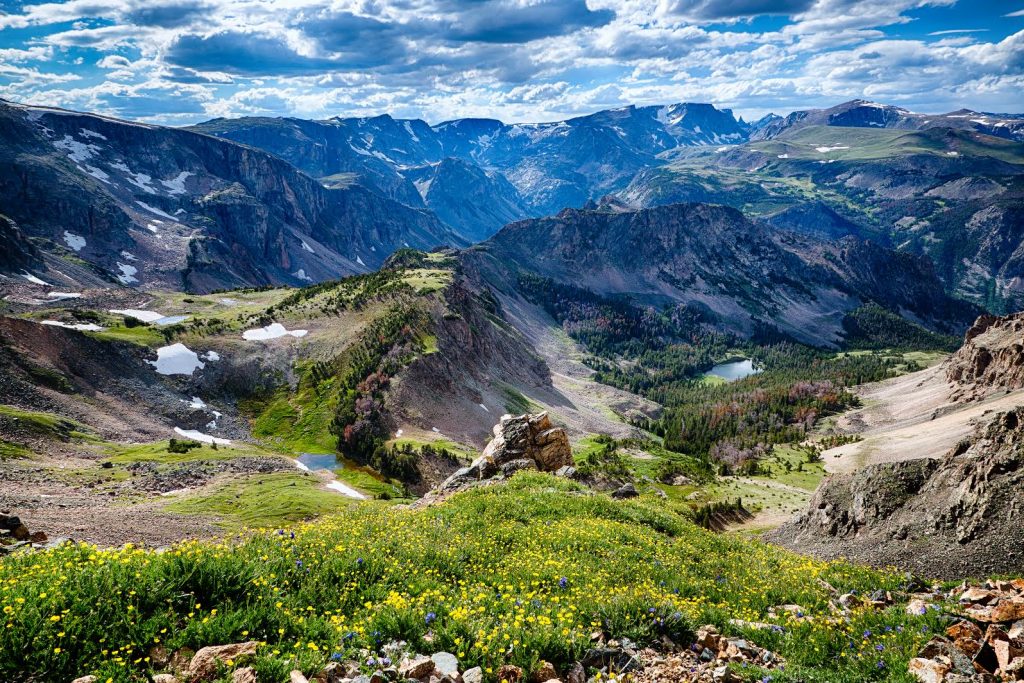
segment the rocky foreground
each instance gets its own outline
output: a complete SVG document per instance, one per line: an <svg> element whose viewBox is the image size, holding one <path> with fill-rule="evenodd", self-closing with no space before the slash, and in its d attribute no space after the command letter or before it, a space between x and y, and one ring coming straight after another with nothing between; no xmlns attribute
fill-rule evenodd
<svg viewBox="0 0 1024 683"><path fill-rule="evenodd" d="M1024 564L1024 501L1021 496L1024 485L1024 408L1001 413L977 431L973 438L954 447L942 459L922 459L871 465L854 473L831 476L818 488L806 511L769 535L770 541L823 558L845 557L881 566L899 566L927 575L947 578L1018 573Z"/></svg>

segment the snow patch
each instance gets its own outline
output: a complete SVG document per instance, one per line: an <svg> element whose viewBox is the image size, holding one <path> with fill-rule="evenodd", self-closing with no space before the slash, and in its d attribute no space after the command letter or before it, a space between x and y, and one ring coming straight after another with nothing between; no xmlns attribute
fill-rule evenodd
<svg viewBox="0 0 1024 683"><path fill-rule="evenodd" d="M211 361L211 362L220 360L220 355L215 351L210 350L203 355L204 360Z"/></svg>
<svg viewBox="0 0 1024 683"><path fill-rule="evenodd" d="M101 331L106 328L104 328L94 323L79 323L71 324L53 320L46 320L42 321L43 325L53 326L80 331L90 331L94 332Z"/></svg>
<svg viewBox="0 0 1024 683"><path fill-rule="evenodd" d="M76 140L70 135L65 135L63 139L53 143L54 146L65 151L69 158L77 163L81 164L97 155L101 148L96 145L80 142Z"/></svg>
<svg viewBox="0 0 1024 683"><path fill-rule="evenodd" d="M159 312L136 309L109 309L108 312L114 314L133 318L144 322L151 323L164 318L165 316Z"/></svg>
<svg viewBox="0 0 1024 683"><path fill-rule="evenodd" d="M326 484L326 488L336 491L350 498L361 500L365 500L366 496L352 488L341 482L336 480L332 480Z"/></svg>
<svg viewBox="0 0 1024 683"><path fill-rule="evenodd" d="M195 430L186 430L175 426L174 431L179 435L186 438L208 444L228 445L232 444L230 440L212 436Z"/></svg>
<svg viewBox="0 0 1024 683"><path fill-rule="evenodd" d="M31 282L39 285L46 286L53 286L48 283L36 277L27 271L23 271L20 276Z"/></svg>
<svg viewBox="0 0 1024 683"><path fill-rule="evenodd" d="M150 185L153 179L150 175L142 173L137 173L131 170L127 165L122 162L118 162L110 164L112 168L122 171L127 177L128 182L137 187L150 194L157 194L156 189Z"/></svg>
<svg viewBox="0 0 1024 683"><path fill-rule="evenodd" d="M485 404L481 403L479 404L478 404L485 412L489 412L489 410Z"/></svg>
<svg viewBox="0 0 1024 683"><path fill-rule="evenodd" d="M149 205L141 201L136 200L136 204L150 212L173 221L179 222L177 218L169 214L158 208ZM149 228L152 230L155 232L155 228Z"/></svg>
<svg viewBox="0 0 1024 683"><path fill-rule="evenodd" d="M137 268L129 264L123 264L118 261L117 266L121 273L117 278L121 283L127 285L133 283L137 283L138 279L134 277L138 272Z"/></svg>
<svg viewBox="0 0 1024 683"><path fill-rule="evenodd" d="M167 189L168 194L175 195L183 194L186 192L185 185L187 178L195 174L186 171L182 171L174 178L170 180L162 180L160 181Z"/></svg>
<svg viewBox="0 0 1024 683"><path fill-rule="evenodd" d="M162 347L157 350L157 360L148 362L155 367L158 373L164 375L193 375L196 369L203 369L206 365L198 359L198 355L183 344L177 343L169 346Z"/></svg>
<svg viewBox="0 0 1024 683"><path fill-rule="evenodd" d="M788 153L785 153L777 155L777 158L782 159L788 159L789 157Z"/></svg>
<svg viewBox="0 0 1024 683"><path fill-rule="evenodd" d="M138 258L130 252L126 251L121 251L119 255L127 260L134 261Z"/></svg>
<svg viewBox="0 0 1024 683"><path fill-rule="evenodd" d="M80 298L82 297L82 293L78 292L55 292L50 292L46 295L51 299L56 300L62 300Z"/></svg>
<svg viewBox="0 0 1024 683"><path fill-rule="evenodd" d="M304 240L300 240L303 251L304 250L310 253L314 253L315 255L315 252L311 246L306 242Z"/></svg>
<svg viewBox="0 0 1024 683"><path fill-rule="evenodd" d="M366 265L357 254L355 259L358 264L364 266Z"/></svg>
<svg viewBox="0 0 1024 683"><path fill-rule="evenodd" d="M86 240L81 236L64 230L63 238L68 247L77 253L86 246Z"/></svg>
<svg viewBox="0 0 1024 683"><path fill-rule="evenodd" d="M253 329L243 332L243 339L251 341L265 341L286 336L286 335L299 338L306 336L309 330L300 329L289 331L280 323L273 323L265 327Z"/></svg>
<svg viewBox="0 0 1024 683"><path fill-rule="evenodd" d="M92 138L106 141L107 139L105 136L97 132L93 131L89 129L82 128L79 133L84 137Z"/></svg>
<svg viewBox="0 0 1024 683"><path fill-rule="evenodd" d="M850 149L850 146L838 145L836 146L830 146L816 147L815 150L820 153L827 153L833 151Z"/></svg>
<svg viewBox="0 0 1024 683"><path fill-rule="evenodd" d="M292 272L292 276L298 279L312 283L314 280L306 274L305 270L300 268L300 269L293 273Z"/></svg>

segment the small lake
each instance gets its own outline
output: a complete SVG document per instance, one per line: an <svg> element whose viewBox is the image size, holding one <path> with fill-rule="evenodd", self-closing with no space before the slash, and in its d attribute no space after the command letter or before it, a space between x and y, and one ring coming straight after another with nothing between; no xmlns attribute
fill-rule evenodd
<svg viewBox="0 0 1024 683"><path fill-rule="evenodd" d="M302 453L295 459L300 467L311 471L322 470L334 470L344 467L344 463L339 460L338 456L334 454L312 453Z"/></svg>
<svg viewBox="0 0 1024 683"><path fill-rule="evenodd" d="M741 359L715 365L706 375L718 377L730 382L738 380L762 372L761 368L756 367L751 359Z"/></svg>

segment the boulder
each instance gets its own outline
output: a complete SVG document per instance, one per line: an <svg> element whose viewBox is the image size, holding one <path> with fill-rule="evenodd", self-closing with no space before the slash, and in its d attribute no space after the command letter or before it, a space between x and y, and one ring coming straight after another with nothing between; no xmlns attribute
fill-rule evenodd
<svg viewBox="0 0 1024 683"><path fill-rule="evenodd" d="M232 674L232 683L257 683L257 677L253 667L243 667L235 670Z"/></svg>
<svg viewBox="0 0 1024 683"><path fill-rule="evenodd" d="M179 679L172 674L166 673L162 673L156 674L152 677L152 683L179 683ZM233 676L232 683L238 683ZM255 677L253 677L251 683L255 683Z"/></svg>
<svg viewBox="0 0 1024 683"><path fill-rule="evenodd" d="M558 674L553 665L549 662L541 660L538 664L538 666L533 676L534 683L547 683L550 681L558 679Z"/></svg>
<svg viewBox="0 0 1024 683"><path fill-rule="evenodd" d="M482 683L483 679L483 670L479 667L474 667L462 673L463 683Z"/></svg>
<svg viewBox="0 0 1024 683"><path fill-rule="evenodd" d="M72 683L97 683L97 677L93 675L86 675L73 680Z"/></svg>
<svg viewBox="0 0 1024 683"><path fill-rule="evenodd" d="M256 640L247 642L216 646L210 646L202 648L193 656L189 666L190 677L195 680L206 680L213 677L216 673L218 664L225 663L229 660L237 660L241 657L255 655L260 645Z"/></svg>
<svg viewBox="0 0 1024 683"><path fill-rule="evenodd" d="M398 668L398 672L401 677L405 679L420 679L431 675L435 670L435 663L431 658L421 655L404 659Z"/></svg>
<svg viewBox="0 0 1024 683"><path fill-rule="evenodd" d="M639 494L635 487L632 483L626 483L617 489L611 494L614 499L624 499L635 498L639 496Z"/></svg>
<svg viewBox="0 0 1024 683"><path fill-rule="evenodd" d="M289 678L290 683L309 683L308 679L304 675L301 671L297 670L291 670Z"/></svg>
<svg viewBox="0 0 1024 683"><path fill-rule="evenodd" d="M507 683L521 683L523 680L523 670L519 667L511 664L507 664L500 667L497 673L497 680Z"/></svg>
<svg viewBox="0 0 1024 683"><path fill-rule="evenodd" d="M437 652L430 657L434 664L435 673L442 676L448 675L453 677L457 675L459 670L459 663L456 656L447 652Z"/></svg>
<svg viewBox="0 0 1024 683"><path fill-rule="evenodd" d="M574 464L568 438L564 430L553 425L547 412L536 414L504 415L493 431L494 437L483 450L483 457L490 457L498 467L513 460L531 459L541 471L557 472L561 467Z"/></svg>
<svg viewBox="0 0 1024 683"><path fill-rule="evenodd" d="M948 662L937 659L927 659L919 657L911 659L908 665L908 670L916 679L922 683L945 683L952 668Z"/></svg>

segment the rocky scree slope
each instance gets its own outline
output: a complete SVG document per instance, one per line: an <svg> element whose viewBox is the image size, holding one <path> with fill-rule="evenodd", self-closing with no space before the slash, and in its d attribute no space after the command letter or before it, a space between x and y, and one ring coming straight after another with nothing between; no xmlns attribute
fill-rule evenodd
<svg viewBox="0 0 1024 683"><path fill-rule="evenodd" d="M835 242L769 230L728 207L698 204L681 204L634 211L606 204L589 210L566 210L553 217L512 223L486 242L463 253L465 268L502 293L515 292L521 272L533 274L607 295L628 295L645 305L687 304L704 310L718 327L747 336L764 326L772 326L798 340L818 345L838 344L842 339L842 315L869 300L937 330L960 332L977 313L977 309L947 296L926 259L894 252L853 236Z"/></svg>
<svg viewBox="0 0 1024 683"><path fill-rule="evenodd" d="M1018 572L1024 559L1024 538L1019 531L1024 523L1024 504L1019 493L1024 485L1024 408L997 415L970 439L956 446L941 459L923 459L872 465L851 474L833 475L818 488L806 511L768 536L770 541L823 558L845 557L879 566L898 566L923 574L949 578Z"/></svg>
<svg viewBox="0 0 1024 683"><path fill-rule="evenodd" d="M1024 312L1001 317L989 315L982 315L967 332L963 346L944 363L946 377L954 387L950 398L954 401L980 400L997 391L1010 391L1024 387Z"/></svg>
<svg viewBox="0 0 1024 683"><path fill-rule="evenodd" d="M73 264L85 262L104 274L109 282L141 287L160 287L202 292L231 287L278 283L301 284L368 270L380 265L389 254L404 246L425 248L462 242L428 213L398 203L360 186L331 190L278 158L256 149L190 131L139 124L61 110L0 103L0 210L43 250ZM69 269L52 260L36 275L61 286L76 284Z"/></svg>

